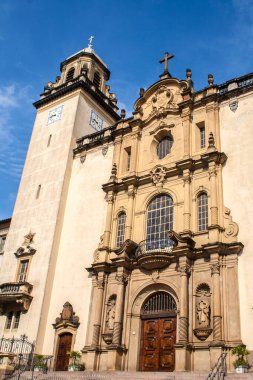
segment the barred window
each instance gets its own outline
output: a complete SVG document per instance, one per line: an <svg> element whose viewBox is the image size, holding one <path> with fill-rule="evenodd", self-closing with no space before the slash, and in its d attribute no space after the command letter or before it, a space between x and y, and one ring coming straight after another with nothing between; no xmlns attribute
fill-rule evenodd
<svg viewBox="0 0 253 380"><path fill-rule="evenodd" d="M117 230L116 243L116 247L120 247L123 244L125 236L125 230L126 214L124 213L120 213L118 217Z"/></svg>
<svg viewBox="0 0 253 380"><path fill-rule="evenodd" d="M160 160L161 159L163 158L170 153L172 147L173 141L172 137L170 136L166 136L158 143L157 150L157 154Z"/></svg>
<svg viewBox="0 0 253 380"><path fill-rule="evenodd" d="M8 329L8 331L11 327L12 322L13 312L9 312L6 318L5 330L6 329Z"/></svg>
<svg viewBox="0 0 253 380"><path fill-rule="evenodd" d="M20 316L21 312L19 311L15 313L14 316L13 329L18 329L20 320Z"/></svg>
<svg viewBox="0 0 253 380"><path fill-rule="evenodd" d="M206 144L206 143L205 139L206 141L205 132L205 127L201 127L199 128L200 132L200 148L204 148Z"/></svg>
<svg viewBox="0 0 253 380"><path fill-rule="evenodd" d="M75 69L73 66L72 69L71 67L67 73L66 77L66 81L72 80L74 77Z"/></svg>
<svg viewBox="0 0 253 380"><path fill-rule="evenodd" d="M28 268L29 260L22 260L20 263L18 272L18 276L17 281L20 282L25 282L26 280L27 272Z"/></svg>
<svg viewBox="0 0 253 380"><path fill-rule="evenodd" d="M152 295L144 304L142 308L142 314L153 314L157 313L166 312L176 311L177 308L176 303L174 299L169 293L163 292L162 291Z"/></svg>
<svg viewBox="0 0 253 380"><path fill-rule="evenodd" d="M199 194L197 199L198 209L198 230L201 231L206 230L208 226L208 198L206 193L203 193Z"/></svg>
<svg viewBox="0 0 253 380"><path fill-rule="evenodd" d="M156 248L157 244L158 244L160 248L160 242L163 241L166 243L168 242L168 231L173 228L173 201L171 197L165 194L161 194L152 200L148 207L147 226L147 235L146 239L151 248Z"/></svg>

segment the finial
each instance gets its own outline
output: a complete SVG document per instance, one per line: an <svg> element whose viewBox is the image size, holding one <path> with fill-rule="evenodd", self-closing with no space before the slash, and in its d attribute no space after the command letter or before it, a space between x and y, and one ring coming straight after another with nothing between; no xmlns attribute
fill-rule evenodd
<svg viewBox="0 0 253 380"><path fill-rule="evenodd" d="M188 81L190 81L192 76L192 72L190 68L187 68L186 71L186 76Z"/></svg>
<svg viewBox="0 0 253 380"><path fill-rule="evenodd" d="M94 37L94 36L91 35L89 39L87 40L89 41L88 48L91 49L92 49L92 45Z"/></svg>
<svg viewBox="0 0 253 380"><path fill-rule="evenodd" d="M139 93L139 97L142 97L143 96L145 91L144 88L140 88Z"/></svg>
<svg viewBox="0 0 253 380"><path fill-rule="evenodd" d="M214 79L213 74L208 74L208 82L209 86L212 86L214 82Z"/></svg>
<svg viewBox="0 0 253 380"><path fill-rule="evenodd" d="M124 119L126 115L126 113L125 109L121 109L121 111L120 115L121 119Z"/></svg>
<svg viewBox="0 0 253 380"><path fill-rule="evenodd" d="M210 132L208 140L209 145L208 148L212 148L215 147L215 142L214 137L212 132Z"/></svg>
<svg viewBox="0 0 253 380"><path fill-rule="evenodd" d="M115 162L112 167L111 174L109 181L114 181L116 180L117 170L117 165Z"/></svg>

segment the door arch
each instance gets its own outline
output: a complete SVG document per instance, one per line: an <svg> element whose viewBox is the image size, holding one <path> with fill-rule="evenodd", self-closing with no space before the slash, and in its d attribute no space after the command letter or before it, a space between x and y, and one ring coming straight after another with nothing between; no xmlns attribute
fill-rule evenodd
<svg viewBox="0 0 253 380"><path fill-rule="evenodd" d="M68 332L66 332L59 335L58 338L57 353L55 369L57 371L66 371L68 370L69 358L69 352L71 351L73 335Z"/></svg>
<svg viewBox="0 0 253 380"><path fill-rule="evenodd" d="M175 350L174 346L176 341L176 303L173 297L169 293L162 291L154 293L145 300L141 309L141 316L142 324L141 331L140 354L139 366L141 371L163 371L172 372L175 368Z"/></svg>

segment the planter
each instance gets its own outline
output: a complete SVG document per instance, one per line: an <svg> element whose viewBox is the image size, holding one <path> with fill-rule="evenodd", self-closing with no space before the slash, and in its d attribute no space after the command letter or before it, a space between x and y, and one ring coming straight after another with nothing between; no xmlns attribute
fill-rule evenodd
<svg viewBox="0 0 253 380"><path fill-rule="evenodd" d="M246 366L239 366L235 368L235 373L241 374L244 373L248 373L248 367Z"/></svg>
<svg viewBox="0 0 253 380"><path fill-rule="evenodd" d="M75 371L80 371L80 366L76 365L70 365L72 366L68 366L68 371L72 371L70 372Z"/></svg>

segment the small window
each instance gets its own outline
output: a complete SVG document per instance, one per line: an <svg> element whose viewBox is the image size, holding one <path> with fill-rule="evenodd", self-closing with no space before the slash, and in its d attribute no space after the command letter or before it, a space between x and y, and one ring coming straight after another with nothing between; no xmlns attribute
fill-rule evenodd
<svg viewBox="0 0 253 380"><path fill-rule="evenodd" d="M161 159L162 159L171 152L171 149L173 144L173 140L171 136L166 136L158 143L157 150L157 154L160 160Z"/></svg>
<svg viewBox="0 0 253 380"><path fill-rule="evenodd" d="M13 312L9 312L6 318L6 320L5 329L7 330L11 329L12 322Z"/></svg>
<svg viewBox="0 0 253 380"><path fill-rule="evenodd" d="M0 236L0 252L1 254L4 250L4 247L6 239L6 236Z"/></svg>
<svg viewBox="0 0 253 380"><path fill-rule="evenodd" d="M14 316L13 329L18 329L19 325L21 312L19 311L15 313Z"/></svg>
<svg viewBox="0 0 253 380"><path fill-rule="evenodd" d="M26 280L27 272L28 268L29 260L22 260L20 263L18 272L18 276L17 281L20 282L25 282Z"/></svg>
<svg viewBox="0 0 253 380"><path fill-rule="evenodd" d="M100 86L101 79L100 74L96 71L94 74L93 82L95 86L99 88Z"/></svg>
<svg viewBox="0 0 253 380"><path fill-rule="evenodd" d="M53 134L50 134L48 140L47 147L49 147L51 143L52 135Z"/></svg>
<svg viewBox="0 0 253 380"><path fill-rule="evenodd" d="M200 193L197 199L198 209L198 230L201 231L207 230L208 224L208 198L206 193Z"/></svg>
<svg viewBox="0 0 253 380"><path fill-rule="evenodd" d="M41 187L41 185L38 185L37 191L36 194L36 199L38 199L40 195Z"/></svg>
<svg viewBox="0 0 253 380"><path fill-rule="evenodd" d="M118 217L117 230L116 243L116 247L120 247L123 244L125 236L125 230L126 214L124 213L120 213Z"/></svg>
<svg viewBox="0 0 253 380"><path fill-rule="evenodd" d="M69 81L73 79L74 77L75 69L73 66L72 69L71 67L67 73L66 77L66 81Z"/></svg>
<svg viewBox="0 0 253 380"><path fill-rule="evenodd" d="M206 146L206 142L204 141L206 141L205 132L205 128L204 126L199 128L200 134L200 147L201 149L205 147Z"/></svg>
<svg viewBox="0 0 253 380"><path fill-rule="evenodd" d="M131 162L131 147L125 149L126 153L126 170L128 171L130 170Z"/></svg>

